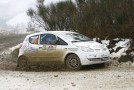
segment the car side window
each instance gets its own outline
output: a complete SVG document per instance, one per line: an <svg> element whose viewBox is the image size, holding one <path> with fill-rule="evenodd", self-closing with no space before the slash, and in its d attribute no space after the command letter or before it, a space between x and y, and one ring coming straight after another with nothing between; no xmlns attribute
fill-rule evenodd
<svg viewBox="0 0 134 90"><path fill-rule="evenodd" d="M58 45L68 45L64 40L58 37Z"/></svg>
<svg viewBox="0 0 134 90"><path fill-rule="evenodd" d="M36 36L32 36L29 38L29 42L32 44L38 44L39 35L34 35Z"/></svg>
<svg viewBox="0 0 134 90"><path fill-rule="evenodd" d="M57 39L55 35L51 34L41 34L40 37L40 44L55 45L57 44Z"/></svg>

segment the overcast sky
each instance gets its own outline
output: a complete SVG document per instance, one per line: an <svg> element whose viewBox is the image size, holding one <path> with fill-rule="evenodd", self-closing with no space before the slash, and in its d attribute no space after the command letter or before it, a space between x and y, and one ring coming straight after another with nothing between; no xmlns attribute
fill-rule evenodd
<svg viewBox="0 0 134 90"><path fill-rule="evenodd" d="M2 20L5 22L2 22L12 26L16 26L18 24L25 24L30 20L28 16L26 14L26 10L27 12L28 8L33 7L35 7L36 3L36 0L0 0L0 18L1 22ZM51 3L52 2L54 3L58 1L64 1L62 0L45 0L45 4L47 5Z"/></svg>

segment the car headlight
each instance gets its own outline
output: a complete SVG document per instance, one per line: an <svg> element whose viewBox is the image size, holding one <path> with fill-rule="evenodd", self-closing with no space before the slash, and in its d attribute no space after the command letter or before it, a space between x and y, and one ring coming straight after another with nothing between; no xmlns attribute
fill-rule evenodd
<svg viewBox="0 0 134 90"><path fill-rule="evenodd" d="M81 47L81 50L85 52L94 52L94 49L92 49L88 47Z"/></svg>

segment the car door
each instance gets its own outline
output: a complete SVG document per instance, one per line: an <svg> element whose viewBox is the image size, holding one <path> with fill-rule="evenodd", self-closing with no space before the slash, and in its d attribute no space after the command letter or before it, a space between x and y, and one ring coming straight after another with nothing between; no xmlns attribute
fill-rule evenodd
<svg viewBox="0 0 134 90"><path fill-rule="evenodd" d="M34 35L30 37L29 38L29 44L27 52L27 54L30 58L30 60L35 61L41 61L42 57L41 53L42 49L41 51L42 44L41 46L39 43L40 38L39 40L40 36L41 35ZM44 53L45 56L45 51L43 51Z"/></svg>
<svg viewBox="0 0 134 90"><path fill-rule="evenodd" d="M42 46L40 50L41 50L41 54L39 54L43 57L44 61L58 61L62 60L62 59L64 55L65 50L63 45L60 45L59 40L59 38L53 34L41 34L40 37L40 43Z"/></svg>

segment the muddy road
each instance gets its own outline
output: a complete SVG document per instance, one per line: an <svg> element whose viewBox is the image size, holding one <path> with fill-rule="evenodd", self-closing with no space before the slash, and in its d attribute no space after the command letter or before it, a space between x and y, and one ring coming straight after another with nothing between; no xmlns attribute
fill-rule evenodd
<svg viewBox="0 0 134 90"><path fill-rule="evenodd" d="M16 70L17 58L15 57L11 57L13 56L8 53L8 48L9 48L18 44L21 43L26 35L8 35L6 36L0 35L0 52L4 52L2 51L6 52L0 55L0 90L134 90L134 64L128 65L130 64L126 63L120 66L114 66L106 67L106 68L101 65L84 66L80 71L66 71L62 65L61 66L57 65L49 65L38 67L34 67L29 71L21 71L17 69Z"/></svg>

